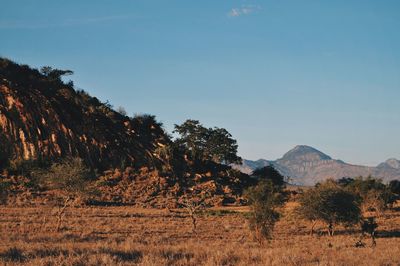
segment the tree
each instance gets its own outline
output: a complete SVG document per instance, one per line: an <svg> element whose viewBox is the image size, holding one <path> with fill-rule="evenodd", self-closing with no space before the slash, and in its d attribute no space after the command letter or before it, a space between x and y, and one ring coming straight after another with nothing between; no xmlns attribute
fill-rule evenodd
<svg viewBox="0 0 400 266"><path fill-rule="evenodd" d="M284 186L285 182L284 181L284 177L271 165L270 165L254 170L251 176L256 178L260 180L270 180L273 184L274 185L280 187Z"/></svg>
<svg viewBox="0 0 400 266"><path fill-rule="evenodd" d="M120 106L116 109L117 112L124 116L127 116L127 112L124 107Z"/></svg>
<svg viewBox="0 0 400 266"><path fill-rule="evenodd" d="M72 75L74 72L70 70L65 70L55 69L49 66L45 66L40 69L40 71L41 73L52 81L61 81L61 77L67 75Z"/></svg>
<svg viewBox="0 0 400 266"><path fill-rule="evenodd" d="M60 232L63 217L66 210L74 200L86 196L91 192L90 187L90 183L93 179L93 173L87 168L82 159L69 157L51 165L47 172L45 171L34 173L38 178L42 184L50 189L60 190L60 198L58 202L58 209L56 213L57 219L57 225L56 230Z"/></svg>
<svg viewBox="0 0 400 266"><path fill-rule="evenodd" d="M360 177L353 179L348 179L348 182L341 182L342 178L337 183L347 190L352 192L359 196L362 200L361 208L363 212L368 211L376 211L378 214L383 212L386 208L396 200L394 195L391 191L390 187L382 183L382 180L373 177L369 176L366 178Z"/></svg>
<svg viewBox="0 0 400 266"><path fill-rule="evenodd" d="M317 221L321 221L327 224L328 228L328 234L333 237L334 231L334 226L338 224L342 224L346 226L354 225L360 221L361 214L360 209L360 199L353 193L342 188L336 182L329 180L326 182L321 184L317 187L307 190L300 198L300 204L296 211L301 217L307 220L312 221L311 234L313 233L313 229Z"/></svg>
<svg viewBox="0 0 400 266"><path fill-rule="evenodd" d="M267 180L263 179L265 180L260 180L256 186L251 187L246 190L244 195L248 202L251 210L249 218L249 224L250 228L254 233L254 237L261 245L265 239L271 238L272 232L275 224L278 220L280 216L276 209L281 206L284 202L285 197L283 195L281 187L275 186L271 180Z"/></svg>
<svg viewBox="0 0 400 266"><path fill-rule="evenodd" d="M397 196L398 199L400 196L400 180L392 180L391 182L390 180L388 187L391 192Z"/></svg>
<svg viewBox="0 0 400 266"><path fill-rule="evenodd" d="M179 125L175 125L175 129L172 133L177 133L181 136L175 140L175 142L185 147L191 157L194 159L202 156L205 149L206 135L207 129L201 125L199 121L195 120L186 120L183 124Z"/></svg>
<svg viewBox="0 0 400 266"><path fill-rule="evenodd" d="M196 233L197 225L197 221L198 215L201 211L205 209L207 204L206 205L205 201L209 195L204 195L201 197L197 197L193 195L189 196L187 196L181 199L179 203L180 206L184 208L191 219L192 225L192 233Z"/></svg>
<svg viewBox="0 0 400 266"><path fill-rule="evenodd" d="M223 163L227 164L234 163L241 163L241 158L237 154L238 146L236 140L233 139L231 134L226 129L214 127L215 128L206 128L196 120L186 120L182 125L175 125L174 133L178 133L179 137L175 141L175 143L184 147L191 159L203 161L212 161L216 163Z"/></svg>

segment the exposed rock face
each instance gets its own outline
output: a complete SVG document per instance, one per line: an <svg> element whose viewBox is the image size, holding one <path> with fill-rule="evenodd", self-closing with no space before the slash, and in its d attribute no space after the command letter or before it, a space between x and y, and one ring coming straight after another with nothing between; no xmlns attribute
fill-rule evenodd
<svg viewBox="0 0 400 266"><path fill-rule="evenodd" d="M376 167L372 167L348 164L340 160L336 160L325 154L311 147L303 145L299 145L285 154L282 158L274 161L261 160L255 161L244 160L243 165L235 167L247 173L251 171L264 166L269 163L271 164L285 176L290 177L293 184L313 185L329 178L338 179L342 177L349 177L366 176L371 175L375 177L381 178L385 181L389 181L395 179L400 179L400 161L394 159L390 159Z"/></svg>
<svg viewBox="0 0 400 266"><path fill-rule="evenodd" d="M132 165L136 167L149 164L154 160L153 155L155 149L169 141L160 125L156 122L152 116L144 116L131 119L115 111L107 104L101 103L97 98L89 96L86 92L76 92L71 85L64 84L61 80L50 79L37 71L26 66L20 66L8 60L0 58L0 168L10 162L25 160L44 160L67 156L78 156L82 158L89 164L101 170L122 165Z"/></svg>
<svg viewBox="0 0 400 266"><path fill-rule="evenodd" d="M145 115L131 118L113 110L109 104L104 103L82 91L75 91L71 83L65 84L60 78L43 74L34 69L0 58L0 181L11 184L7 201L12 204L28 204L53 200L60 194L57 190L43 191L34 186L34 180L22 173L21 176L14 176L13 171L2 171L25 161L49 161L68 156L80 157L88 164L100 171L94 185L101 192L96 199L99 203L122 204L132 204L151 207L177 206L179 200L188 197L206 197L209 205L230 204L240 204L244 201L241 196L243 190L256 182L248 176L227 166L209 161L191 161L177 151L171 156L166 154L171 140L153 116Z"/></svg>

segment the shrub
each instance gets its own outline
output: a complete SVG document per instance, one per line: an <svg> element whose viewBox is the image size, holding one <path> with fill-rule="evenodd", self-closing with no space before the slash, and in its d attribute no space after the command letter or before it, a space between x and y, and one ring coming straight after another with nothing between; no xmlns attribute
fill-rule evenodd
<svg viewBox="0 0 400 266"><path fill-rule="evenodd" d="M399 199L400 197L400 180L393 180L389 183L388 187L391 193L393 193L396 197L396 199Z"/></svg>
<svg viewBox="0 0 400 266"><path fill-rule="evenodd" d="M69 157L59 162L52 164L50 168L46 171L42 171L35 173L35 174L43 185L50 189L60 190L61 196L58 205L58 211L56 212L57 218L57 231L60 230L63 217L66 209L74 200L88 196L93 190L90 189L90 184L94 177L93 172L89 170L80 158L73 158Z"/></svg>
<svg viewBox="0 0 400 266"><path fill-rule="evenodd" d="M362 200L361 208L363 212L370 211L374 211L378 213L382 213L389 205L393 203L396 199L395 195L391 191L390 187L382 183L382 180L370 176L366 178L360 177L354 179L350 179L345 183L340 181L339 179L338 183L347 190L359 196Z"/></svg>
<svg viewBox="0 0 400 266"><path fill-rule="evenodd" d="M313 222L310 234L313 234L313 229L317 221L322 221L328 225L328 234L333 237L334 231L334 226L338 224L342 224L346 226L354 225L360 221L361 214L360 207L360 199L353 193L346 190L333 181L329 180L326 182L321 184L317 187L308 190L301 195L300 200L300 204L296 211L299 216L305 219Z"/></svg>
<svg viewBox="0 0 400 266"><path fill-rule="evenodd" d="M0 204L6 204L9 192L9 188L10 184L8 182L4 182L2 179L0 182Z"/></svg>
<svg viewBox="0 0 400 266"><path fill-rule="evenodd" d="M285 183L284 180L283 176L272 166L268 165L270 166L267 166L254 170L251 176L256 178L260 180L271 180L271 181L274 186L283 187Z"/></svg>
<svg viewBox="0 0 400 266"><path fill-rule="evenodd" d="M285 198L282 192L281 187L275 186L271 180L261 180L257 185L249 188L245 192L245 196L250 206L251 211L248 218L249 222L250 229L254 232L254 237L261 245L265 239L270 239L272 234L273 229L276 222L279 218L279 213L275 210L283 204Z"/></svg>

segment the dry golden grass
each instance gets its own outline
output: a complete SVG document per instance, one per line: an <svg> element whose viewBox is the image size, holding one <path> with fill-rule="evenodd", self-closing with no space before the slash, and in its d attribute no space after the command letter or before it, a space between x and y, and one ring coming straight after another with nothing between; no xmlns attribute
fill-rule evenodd
<svg viewBox="0 0 400 266"><path fill-rule="evenodd" d="M97 207L71 208L67 211L62 232L54 232L56 220L51 214L53 209L47 207L1 207L0 225L1 235L0 262L5 265L139 265L400 265L400 211L391 210L378 220L379 226L379 234L376 248L368 246L364 248L353 247L359 234L341 229L334 238L324 235L309 236L307 224L292 218L290 214L293 204L289 204L285 209L285 215L276 227L273 240L264 246L259 246L252 238L243 214L246 208L224 208L205 212L199 217L197 233L192 233L190 220L185 213L178 213L154 209L141 209L130 207Z"/></svg>

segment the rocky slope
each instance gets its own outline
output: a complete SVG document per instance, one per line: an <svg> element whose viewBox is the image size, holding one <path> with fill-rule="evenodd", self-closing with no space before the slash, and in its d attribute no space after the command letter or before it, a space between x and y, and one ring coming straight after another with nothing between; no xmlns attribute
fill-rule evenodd
<svg viewBox="0 0 400 266"><path fill-rule="evenodd" d="M33 160L51 160L55 158L69 156L78 156L82 158L90 165L101 170L121 166L121 164L137 166L148 165L154 160L153 153L156 148L169 141L161 127L152 116L145 116L130 118L113 110L110 105L104 103L82 91L75 91L71 84L66 84L59 79L49 78L38 71L27 66L16 64L6 59L0 59L0 168L8 164L17 164L22 161Z"/></svg>
<svg viewBox="0 0 400 266"><path fill-rule="evenodd" d="M153 116L143 115L131 118L114 110L108 103L104 103L82 91L76 91L72 83L64 83L59 74L69 71L47 69L47 73L0 58L0 183L8 184L9 197L8 201L12 204L20 203L24 204L51 200L58 195L57 191L43 191L37 187L31 175L32 166L42 168L61 158L70 157L81 157L87 165L97 170L96 185L100 193L97 199L101 204L132 204L151 207L176 206L179 200L188 197L207 197L211 205L233 203L240 203L243 189L256 182L246 175L227 166L209 161L191 161L184 156L184 151L171 149L171 140Z"/></svg>
<svg viewBox="0 0 400 266"><path fill-rule="evenodd" d="M264 166L270 164L276 168L284 175L291 178L291 183L305 185L313 185L326 179L331 178L337 179L343 177L349 177L366 176L371 175L375 177L381 178L385 181L389 181L395 179L400 179L400 161L394 159L390 159L376 167L372 167L348 164L340 160L336 160L325 154L311 147L303 145L299 145L285 154L283 157L274 161L263 160L263 159L255 161L244 160L243 165L235 166L238 169L244 172L249 173L253 170Z"/></svg>

